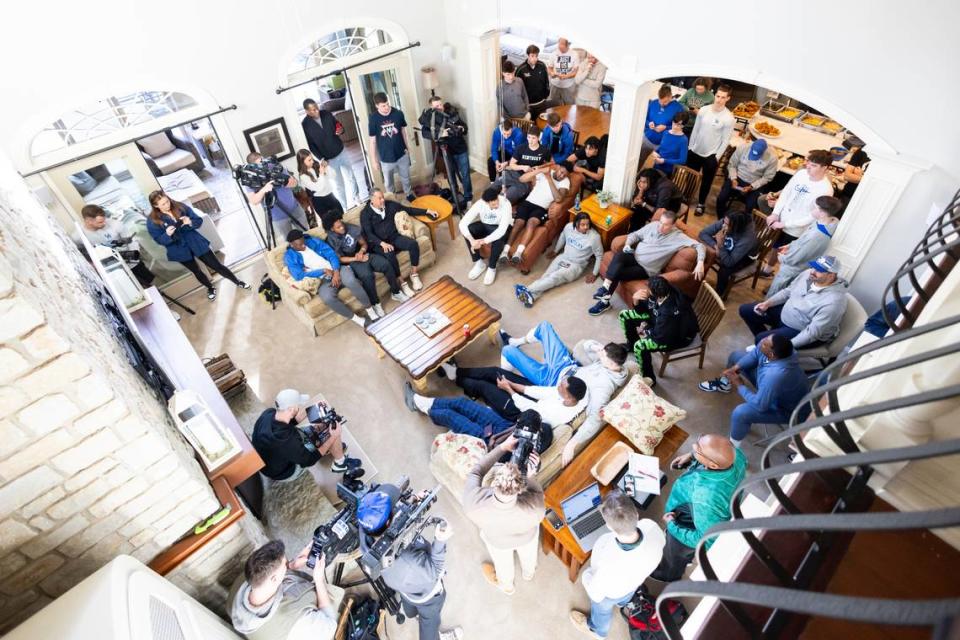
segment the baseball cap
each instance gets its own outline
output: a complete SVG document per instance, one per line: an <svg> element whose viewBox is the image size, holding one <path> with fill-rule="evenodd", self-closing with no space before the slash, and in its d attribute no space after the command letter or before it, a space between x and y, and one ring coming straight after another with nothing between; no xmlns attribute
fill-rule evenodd
<svg viewBox="0 0 960 640"><path fill-rule="evenodd" d="M768 146L766 140L762 139L758 139L752 143L750 149L748 156L750 160L755 161L761 158Z"/></svg>
<svg viewBox="0 0 960 640"><path fill-rule="evenodd" d="M810 267L822 273L831 273L838 274L840 270L841 266L839 259L834 256L824 255L815 260L808 263Z"/></svg>
<svg viewBox="0 0 960 640"><path fill-rule="evenodd" d="M288 232L286 239L289 244L290 243L296 240L298 240L304 237L304 233L298 229L293 229Z"/></svg>
<svg viewBox="0 0 960 640"><path fill-rule="evenodd" d="M294 389L284 389L278 393L275 400L276 408L281 411L288 409L294 406L306 406L310 400L308 394L302 394L298 391Z"/></svg>
<svg viewBox="0 0 960 640"><path fill-rule="evenodd" d="M367 532L374 532L380 530L388 521L392 513L394 505L399 499L401 492L397 486L389 484L381 484L366 494L360 499L357 509L357 517L360 528Z"/></svg>

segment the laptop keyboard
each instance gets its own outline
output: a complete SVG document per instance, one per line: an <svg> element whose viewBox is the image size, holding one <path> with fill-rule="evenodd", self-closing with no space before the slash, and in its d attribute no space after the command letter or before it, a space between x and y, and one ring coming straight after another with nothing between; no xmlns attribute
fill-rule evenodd
<svg viewBox="0 0 960 640"><path fill-rule="evenodd" d="M587 516L582 518L573 524L572 528L579 537L584 538L599 528L603 525L603 518L598 508Z"/></svg>

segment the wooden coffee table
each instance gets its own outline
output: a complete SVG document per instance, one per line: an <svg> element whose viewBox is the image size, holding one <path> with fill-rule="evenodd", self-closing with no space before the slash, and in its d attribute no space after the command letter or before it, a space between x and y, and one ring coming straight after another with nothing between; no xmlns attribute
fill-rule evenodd
<svg viewBox="0 0 960 640"><path fill-rule="evenodd" d="M501 313L487 304L475 294L461 286L449 276L444 276L437 281L427 286L413 298L401 304L383 318L367 327L365 331L377 347L379 358L388 355L404 368L413 380L414 387L420 392L425 391L428 374L486 332L492 344L499 344L498 332L500 324ZM414 324L414 319L434 306L451 320L451 324L429 338ZM470 336L464 336L464 324L470 326Z"/></svg>
<svg viewBox="0 0 960 640"><path fill-rule="evenodd" d="M609 249L612 239L627 232L632 214L632 209L610 202L607 208L601 208L594 193L581 202L581 212L588 214L594 227L599 231L604 250ZM569 210L571 223L578 212L572 206ZM611 219L610 224L605 221L608 215Z"/></svg>
<svg viewBox="0 0 960 640"><path fill-rule="evenodd" d="M611 425L606 425L594 439L554 480L545 491L545 505L562 516L561 502L565 499L596 481L590 472L595 463L617 442L623 442L637 451L627 438ZM540 525L543 531L541 543L544 554L555 553L568 569L568 579L575 583L580 570L590 557L590 552L582 550L566 525L556 531L545 517ZM689 435L677 425L673 425L666 433L654 452L660 462L661 469L666 469ZM605 496L613 487L600 484L601 495ZM665 499L665 492L660 497Z"/></svg>
<svg viewBox="0 0 960 640"><path fill-rule="evenodd" d="M433 249L436 250L436 228L445 221L452 241L457 235L457 225L452 215L453 209L453 205L445 199L437 195L425 195L417 198L410 203L412 207L433 210L438 214L436 220L424 215L413 216L418 220L427 225L429 230Z"/></svg>

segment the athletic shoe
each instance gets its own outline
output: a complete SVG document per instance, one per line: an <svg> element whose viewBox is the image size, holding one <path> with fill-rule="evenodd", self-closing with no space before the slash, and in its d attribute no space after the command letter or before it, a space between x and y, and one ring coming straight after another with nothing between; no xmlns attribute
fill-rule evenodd
<svg viewBox="0 0 960 640"><path fill-rule="evenodd" d="M504 347L509 346L510 341L512 337L511 335L501 329L497 331Z"/></svg>
<svg viewBox="0 0 960 640"><path fill-rule="evenodd" d="M421 280L419 277L418 273L410 273L410 281L412 288L415 292L423 289L423 285Z"/></svg>
<svg viewBox="0 0 960 640"><path fill-rule="evenodd" d="M346 457L341 465L335 462L331 465L330 470L334 473L344 473L349 470L353 469L357 469L361 467L362 463L359 459Z"/></svg>
<svg viewBox="0 0 960 640"><path fill-rule="evenodd" d="M391 293L391 299L401 303L409 300L409 296L407 295L401 290L396 293Z"/></svg>
<svg viewBox="0 0 960 640"><path fill-rule="evenodd" d="M703 216L704 214L704 207L702 204L698 204L695 209L694 215L698 217Z"/></svg>
<svg viewBox="0 0 960 640"><path fill-rule="evenodd" d="M461 627L455 627L445 631L440 631L439 638L440 636L440 640L463 640L464 635Z"/></svg>
<svg viewBox="0 0 960 640"><path fill-rule="evenodd" d="M404 383L404 401L408 409L412 412L417 412L418 410L414 401L415 393L410 382L409 381Z"/></svg>
<svg viewBox="0 0 960 640"><path fill-rule="evenodd" d="M601 285L595 292L592 297L592 299L599 300L610 295L610 293L605 286Z"/></svg>
<svg viewBox="0 0 960 640"><path fill-rule="evenodd" d="M241 281L236 285L241 289L246 290L251 290L251 285L245 282Z"/></svg>
<svg viewBox="0 0 960 640"><path fill-rule="evenodd" d="M484 285L491 285L495 281L496 275L496 269L489 269L489 267L484 275L483 282Z"/></svg>
<svg viewBox="0 0 960 640"><path fill-rule="evenodd" d="M569 614L569 619L577 630L590 637L598 640L602 640L605 638L596 633L589 627L587 614L573 609Z"/></svg>
<svg viewBox="0 0 960 640"><path fill-rule="evenodd" d="M521 294L519 298L526 308L530 308L534 305L535 299L533 295L530 291L525 289Z"/></svg>
<svg viewBox="0 0 960 640"><path fill-rule="evenodd" d="M215 300L217 296L217 292L215 288L209 288L207 294L207 298L212 301Z"/></svg>
<svg viewBox="0 0 960 640"><path fill-rule="evenodd" d="M521 264L522 260L522 255L516 254L510 258L511 265L518 266Z"/></svg>
<svg viewBox="0 0 960 640"><path fill-rule="evenodd" d="M611 305L609 300L609 296L607 296L598 300L596 304L591 307L588 311L589 314L593 316L598 316L610 309Z"/></svg>
<svg viewBox="0 0 960 640"><path fill-rule="evenodd" d="M448 377L447 373L443 367L445 363L445 365L456 367L457 364L454 358L451 358L443 364L436 370L437 375L442 378L446 378Z"/></svg>
<svg viewBox="0 0 960 640"><path fill-rule="evenodd" d="M706 392L711 392L730 393L732 389L732 385L722 376L717 378L701 382L697 385L699 389Z"/></svg>
<svg viewBox="0 0 960 640"><path fill-rule="evenodd" d="M383 308L381 303L377 303L373 305L373 308L377 315L382 318L386 315L386 313Z"/></svg>
<svg viewBox="0 0 960 640"><path fill-rule="evenodd" d="M407 298L411 298L415 296L415 293L405 281L401 285L401 291Z"/></svg>
<svg viewBox="0 0 960 640"><path fill-rule="evenodd" d="M471 269L468 273L468 280L475 280L481 276L487 268L486 263L482 260L477 260L473 265Z"/></svg>
<svg viewBox="0 0 960 640"><path fill-rule="evenodd" d="M499 256L498 260L498 264L505 264L508 260L509 258L505 251Z"/></svg>
<svg viewBox="0 0 960 640"><path fill-rule="evenodd" d="M406 198L408 202L413 202L416 198L415 194L411 192L406 195Z"/></svg>

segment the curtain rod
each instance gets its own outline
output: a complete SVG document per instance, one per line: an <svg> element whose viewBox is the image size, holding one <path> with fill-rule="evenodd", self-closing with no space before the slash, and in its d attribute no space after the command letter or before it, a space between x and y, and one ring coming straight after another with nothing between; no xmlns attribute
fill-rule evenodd
<svg viewBox="0 0 960 640"><path fill-rule="evenodd" d="M348 70L392 55L421 45L420 41L415 41L403 47L383 54L361 62L343 67L337 70L328 72L297 83L284 87L278 87L275 91L278 95L297 87L305 85L330 76L339 75Z"/></svg>
<svg viewBox="0 0 960 640"><path fill-rule="evenodd" d="M220 114L229 111L236 110L237 106L234 104L208 113L192 117L190 119L179 122L175 124L165 126L152 132L125 139L121 141L105 147L62 161L33 170L25 174L19 174L24 178L28 177L78 161L113 149L146 137L160 133L172 128L188 124L197 120Z"/></svg>

